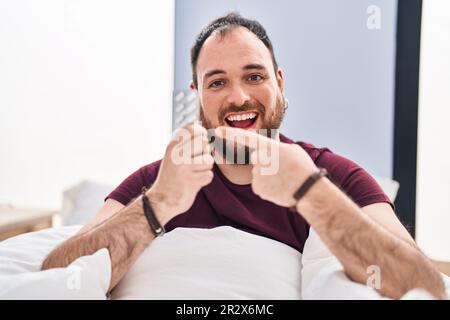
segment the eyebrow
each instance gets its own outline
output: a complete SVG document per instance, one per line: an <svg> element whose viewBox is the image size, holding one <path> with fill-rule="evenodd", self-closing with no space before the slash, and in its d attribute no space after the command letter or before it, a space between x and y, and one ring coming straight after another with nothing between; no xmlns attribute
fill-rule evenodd
<svg viewBox="0 0 450 320"><path fill-rule="evenodd" d="M206 81L208 78L218 74L226 74L226 72L224 70L220 69L214 69L210 71L209 71L205 74L203 78L203 82L207 82ZM251 70L255 69L260 70L266 70L266 69L263 65L254 63L255 64L248 64L243 67L244 70Z"/></svg>
<svg viewBox="0 0 450 320"><path fill-rule="evenodd" d="M245 70L257 69L260 70L266 70L266 69L263 65L259 64L249 64L245 66L242 68Z"/></svg>
<svg viewBox="0 0 450 320"><path fill-rule="evenodd" d="M203 78L203 82L206 82L207 79L212 76L218 74L223 74L227 73L223 70L219 69L214 69L210 71L209 71L205 74Z"/></svg>

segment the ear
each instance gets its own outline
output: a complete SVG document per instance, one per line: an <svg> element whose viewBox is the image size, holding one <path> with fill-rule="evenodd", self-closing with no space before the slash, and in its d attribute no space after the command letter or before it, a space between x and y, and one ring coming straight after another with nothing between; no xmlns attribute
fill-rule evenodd
<svg viewBox="0 0 450 320"><path fill-rule="evenodd" d="M283 93L284 87L284 83L283 72L281 68L278 68L276 76L277 80L278 87L279 87L282 93Z"/></svg>
<svg viewBox="0 0 450 320"><path fill-rule="evenodd" d="M193 90L196 90L197 89L193 81L190 81L189 87Z"/></svg>

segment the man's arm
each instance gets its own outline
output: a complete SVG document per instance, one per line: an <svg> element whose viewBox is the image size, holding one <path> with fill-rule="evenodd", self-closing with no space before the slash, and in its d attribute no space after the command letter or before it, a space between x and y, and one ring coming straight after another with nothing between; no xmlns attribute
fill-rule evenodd
<svg viewBox="0 0 450 320"><path fill-rule="evenodd" d="M307 220L330 250L342 264L349 278L360 283L366 284L368 279L367 268L371 266L378 266L381 273L381 284L380 293L388 297L399 298L409 290L415 288L423 288L438 298L445 298L444 285L440 274L427 257L411 244L391 231L399 229L391 224L388 228L383 227L369 217L333 183L324 177L318 180L298 203L293 195L307 178L318 169L310 157L300 146L281 143L252 132L234 128L221 127L215 130L220 138L249 146L258 146L251 155L252 171L252 190L262 198L285 207L296 206L298 212ZM276 167L275 172L264 173L264 169Z"/></svg>
<svg viewBox="0 0 450 320"><path fill-rule="evenodd" d="M370 218L382 226L387 230L396 236L405 241L409 243L413 246L417 248L417 245L412 237L407 230L399 220L391 206L387 203L374 203L361 208L364 213Z"/></svg>
<svg viewBox="0 0 450 320"><path fill-rule="evenodd" d="M316 231L320 237L342 264L348 277L357 282L365 284L368 278L368 266L377 266L381 272L381 283L380 294L394 298L399 298L412 288L423 288L438 298L445 298L444 284L439 273L429 259L408 242L399 238L364 214L361 209L332 183L326 179L320 179L297 204L297 209Z"/></svg>
<svg viewBox="0 0 450 320"><path fill-rule="evenodd" d="M142 205L142 197L140 196L114 215L92 228L69 239L50 253L43 263L42 270L60 267L65 267L81 256L90 255L102 248L107 248L111 259L112 273L109 290L108 291L112 290L141 253L150 244L154 237L143 212ZM161 224L165 224L168 220L162 212L156 201L152 200L152 207ZM149 189L148 196L151 200L161 198Z"/></svg>
<svg viewBox="0 0 450 320"><path fill-rule="evenodd" d="M120 205L113 201L104 206L105 210L100 213L85 229L66 241L49 254L42 266L43 270L52 268L65 267L79 257L92 254L102 248L107 248L111 257L112 273L109 291L113 289L143 251L152 241L154 236L143 212L142 195L120 210ZM178 131L172 139L167 148L159 170L157 178L152 187L147 192L152 207L162 226L176 216L188 210L192 205L199 190L204 186L210 183L213 177L212 167L214 162L208 142L207 133L205 129L197 124L189 124ZM183 150L183 157L181 163L179 156ZM194 148L185 147L193 144ZM113 214L116 209L120 211Z"/></svg>

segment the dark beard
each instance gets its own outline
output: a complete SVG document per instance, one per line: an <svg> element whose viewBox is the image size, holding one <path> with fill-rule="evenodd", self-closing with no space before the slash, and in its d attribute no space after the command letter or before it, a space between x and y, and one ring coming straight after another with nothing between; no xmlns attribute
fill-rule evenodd
<svg viewBox="0 0 450 320"><path fill-rule="evenodd" d="M255 110L259 113L258 118L262 119L261 129L256 132L262 135L273 139L276 138L278 130L285 115L285 110L284 99L280 96L278 96L275 108L270 114L266 113L265 107L258 103L249 103L239 106L231 105L219 111L218 122L220 126L225 126L225 115L231 112L239 112ZM217 154L215 157L218 156L222 158L227 164L244 165L250 164L250 156L253 150L247 146L241 147L236 145L236 142L219 139L219 138L213 135L213 129L217 126L213 126L206 118L203 111L203 108L200 104L200 119L202 124L208 131L208 137L211 145ZM240 153L242 156L239 158Z"/></svg>

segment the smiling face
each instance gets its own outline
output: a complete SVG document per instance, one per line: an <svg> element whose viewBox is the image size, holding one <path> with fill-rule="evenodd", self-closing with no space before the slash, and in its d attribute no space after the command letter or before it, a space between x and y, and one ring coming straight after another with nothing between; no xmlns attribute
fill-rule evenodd
<svg viewBox="0 0 450 320"><path fill-rule="evenodd" d="M199 55L197 63L197 80L201 106L200 115L202 123L207 129L219 126L228 126L246 129L278 129L284 116L283 80L281 68L275 74L271 54L267 48L258 37L246 28L239 26L233 26L225 33L214 32L204 43Z"/></svg>

